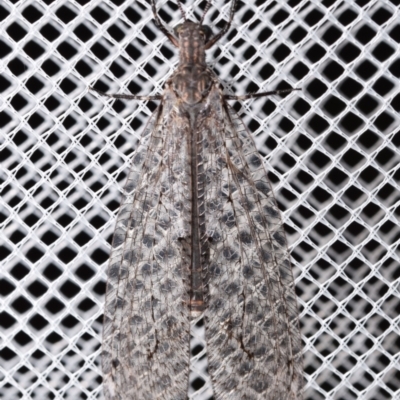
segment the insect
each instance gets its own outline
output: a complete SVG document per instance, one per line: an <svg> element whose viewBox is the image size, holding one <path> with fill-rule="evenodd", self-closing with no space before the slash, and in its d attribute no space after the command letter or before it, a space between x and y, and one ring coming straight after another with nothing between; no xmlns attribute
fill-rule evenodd
<svg viewBox="0 0 400 400"><path fill-rule="evenodd" d="M260 156L250 135L237 115L227 104L227 100L242 100L290 91L275 91L239 96L224 95L222 86L214 72L206 65L205 51L215 44L229 29L235 14L237 0L231 0L229 22L216 34L202 22L211 5L208 1L199 24L188 20L179 1L184 22L171 33L158 17L155 0L151 0L155 24L180 51L179 66L165 84L163 94L151 97L98 92L111 98L161 101L144 130L140 145L133 158L116 224L108 272L102 352L105 397L109 400L147 399L184 400L188 395L190 319L204 317L209 372L215 399L241 399L297 400L302 398L302 358L297 306L292 273L280 214Z"/></svg>

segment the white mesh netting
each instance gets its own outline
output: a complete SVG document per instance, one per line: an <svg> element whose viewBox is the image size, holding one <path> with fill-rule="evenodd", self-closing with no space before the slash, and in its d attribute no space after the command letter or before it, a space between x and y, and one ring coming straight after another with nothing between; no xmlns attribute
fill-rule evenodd
<svg viewBox="0 0 400 400"><path fill-rule="evenodd" d="M226 85L227 92L239 94L282 87L300 87L304 90L285 96L234 104L255 136L259 151L264 155L286 224L300 301L307 400L332 399L400 399L399 349L400 273L398 242L400 237L399 134L400 21L399 0L253 1L240 5L231 30L208 54L208 59ZM86 90L91 84L107 92L157 94L177 62L177 53L153 24L149 4L142 0L28 0L0 2L0 112L1 206L0 289L1 303L0 399L102 399L101 384L100 351L106 264L120 193L138 137L156 104L136 101L110 101ZM198 399L211 398L206 376L191 376L190 397ZM174 27L181 18L175 3L159 1L161 18ZM209 12L205 22L220 26L230 7L219 0ZM201 340L192 348L203 370L206 362ZM187 1L185 7L199 17L203 3Z"/></svg>

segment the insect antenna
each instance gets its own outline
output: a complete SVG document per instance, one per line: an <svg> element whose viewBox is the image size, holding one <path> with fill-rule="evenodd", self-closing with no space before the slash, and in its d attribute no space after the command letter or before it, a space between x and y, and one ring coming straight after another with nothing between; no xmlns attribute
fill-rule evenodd
<svg viewBox="0 0 400 400"><path fill-rule="evenodd" d="M177 39L171 34L167 28L162 22L157 12L156 4L156 0L151 0L151 5L154 18L156 27L166 36L175 47L179 47L179 43ZM181 12L183 12L184 18L186 18L185 14L183 10L180 5Z"/></svg>
<svg viewBox="0 0 400 400"><path fill-rule="evenodd" d="M201 26L203 24L206 13L208 12L211 7L211 3L208 1L207 0L206 6L203 13L202 17L201 17L199 25Z"/></svg>
<svg viewBox="0 0 400 400"><path fill-rule="evenodd" d="M223 35L225 35L228 30L229 30L235 14L238 2L238 0L232 0L230 9L229 18L228 22L225 25L218 34L217 34L207 42L204 48L208 49L214 45ZM204 16L205 15L203 15L202 20Z"/></svg>
<svg viewBox="0 0 400 400"><path fill-rule="evenodd" d="M183 8L182 4L180 0L178 0L178 6L180 10L182 17L186 23L186 14Z"/></svg>

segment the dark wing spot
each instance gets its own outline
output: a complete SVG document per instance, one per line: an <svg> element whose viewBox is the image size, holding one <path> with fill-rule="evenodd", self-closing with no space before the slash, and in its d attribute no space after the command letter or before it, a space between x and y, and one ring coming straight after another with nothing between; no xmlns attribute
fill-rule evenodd
<svg viewBox="0 0 400 400"><path fill-rule="evenodd" d="M151 310L158 307L156 306L161 302L157 299L153 298L149 300L148 300L143 303L143 309L146 310Z"/></svg>
<svg viewBox="0 0 400 400"><path fill-rule="evenodd" d="M256 222L261 225L265 228L265 218L261 215L258 213L253 216L253 217L255 221Z"/></svg>
<svg viewBox="0 0 400 400"><path fill-rule="evenodd" d="M262 328L263 330L268 332L272 327L273 329L274 324L272 320L269 318L267 319L266 319L262 325Z"/></svg>
<svg viewBox="0 0 400 400"><path fill-rule="evenodd" d="M124 260L132 264L133 262L134 264L137 260L136 254L134 250L128 250L124 252L123 257Z"/></svg>
<svg viewBox="0 0 400 400"><path fill-rule="evenodd" d="M150 199L143 201L142 206L142 208L143 212L147 212L153 208L154 208L153 200L151 199Z"/></svg>
<svg viewBox="0 0 400 400"><path fill-rule="evenodd" d="M226 162L225 158L220 157L216 160L216 164L221 168L219 169L224 168L226 167Z"/></svg>
<svg viewBox="0 0 400 400"><path fill-rule="evenodd" d="M258 191L261 192L267 196L268 196L271 190L270 185L262 181L257 181L255 185Z"/></svg>
<svg viewBox="0 0 400 400"><path fill-rule="evenodd" d="M161 260L164 260L173 258L175 255L175 251L170 245L169 247L165 247L161 249L156 253L156 257Z"/></svg>
<svg viewBox="0 0 400 400"><path fill-rule="evenodd" d="M145 263L141 268L142 274L145 276L153 275L158 273L160 269L158 264L154 263Z"/></svg>
<svg viewBox="0 0 400 400"><path fill-rule="evenodd" d="M232 211L227 211L221 218L221 222L225 224L228 228L231 228L235 226L235 219L234 215Z"/></svg>
<svg viewBox="0 0 400 400"><path fill-rule="evenodd" d="M175 202L174 205L174 209L177 211L181 211L183 208L183 203L179 201L177 202Z"/></svg>
<svg viewBox="0 0 400 400"><path fill-rule="evenodd" d="M143 162L145 158L145 155L141 152L135 154L132 160L132 164L135 165L140 166Z"/></svg>
<svg viewBox="0 0 400 400"><path fill-rule="evenodd" d="M279 304L277 308L277 310L276 308L278 314L283 314L287 311L286 310L283 304Z"/></svg>
<svg viewBox="0 0 400 400"><path fill-rule="evenodd" d="M141 290L144 286L144 285L143 281L134 279L135 280L132 280L129 286L130 289L133 290Z"/></svg>
<svg viewBox="0 0 400 400"><path fill-rule="evenodd" d="M274 208L269 206L265 206L264 209L264 211L266 215L274 218L278 218L279 216L279 212L278 210Z"/></svg>
<svg viewBox="0 0 400 400"><path fill-rule="evenodd" d="M223 185L221 190L220 192L220 196L224 198L229 197L229 196L237 191L237 189L236 185L232 184L227 184Z"/></svg>
<svg viewBox="0 0 400 400"><path fill-rule="evenodd" d="M255 205L253 201L247 196L245 196L245 197L241 199L240 203L245 210L248 211L252 211L255 207Z"/></svg>
<svg viewBox="0 0 400 400"><path fill-rule="evenodd" d="M220 210L222 207L222 203L219 198L218 198L210 200L206 204L206 209L209 211L213 211Z"/></svg>
<svg viewBox="0 0 400 400"><path fill-rule="evenodd" d="M221 352L222 357L226 359L227 358L236 351L236 347L235 347L231 345L228 345L224 347Z"/></svg>
<svg viewBox="0 0 400 400"><path fill-rule="evenodd" d="M239 259L239 255L237 251L231 247L225 247L223 250L223 254L224 258L230 261L234 261L238 259Z"/></svg>
<svg viewBox="0 0 400 400"><path fill-rule="evenodd" d="M261 258L263 262L270 262L272 259L272 255L270 250L265 249L261 249Z"/></svg>
<svg viewBox="0 0 400 400"><path fill-rule="evenodd" d="M268 292L268 289L266 285L264 283L263 286L262 284L260 288L259 286L259 289L260 293L264 296L266 296Z"/></svg>
<svg viewBox="0 0 400 400"><path fill-rule="evenodd" d="M159 227L165 230L169 228L170 228L171 224L171 220L169 219L159 219L158 222Z"/></svg>
<svg viewBox="0 0 400 400"><path fill-rule="evenodd" d="M178 324L178 320L174 317L172 316L170 316L163 321L163 325L169 329L171 329L177 325Z"/></svg>
<svg viewBox="0 0 400 400"><path fill-rule="evenodd" d="M128 269L123 266L121 266L119 274L119 279L125 279L128 275L129 274Z"/></svg>
<svg viewBox="0 0 400 400"><path fill-rule="evenodd" d="M209 336L213 338L213 341L214 345L219 346L223 345L226 341L227 339L227 335L221 331L221 333L218 329L218 331L215 331L214 334L213 334Z"/></svg>
<svg viewBox="0 0 400 400"><path fill-rule="evenodd" d="M213 311L217 311L225 308L225 301L223 299L219 298L218 298L214 300L210 306L210 310Z"/></svg>
<svg viewBox="0 0 400 400"><path fill-rule="evenodd" d="M241 289L241 285L236 282L232 282L225 287L225 291L228 295L232 296L233 295L237 295Z"/></svg>
<svg viewBox="0 0 400 400"><path fill-rule="evenodd" d="M241 231L239 235L241 243L246 244L251 244L253 241L252 235L247 231Z"/></svg>
<svg viewBox="0 0 400 400"><path fill-rule="evenodd" d="M221 241L221 235L219 231L215 231L215 230L213 231L208 233L208 241L211 243L217 243Z"/></svg>
<svg viewBox="0 0 400 400"><path fill-rule="evenodd" d="M171 387L171 379L169 375L165 375L161 376L159 380L158 379L159 384L163 391L164 390L168 388Z"/></svg>
<svg viewBox="0 0 400 400"><path fill-rule="evenodd" d="M113 368L116 368L114 369L118 368L118 367L120 364L120 362L118 358L114 358L112 361Z"/></svg>
<svg viewBox="0 0 400 400"><path fill-rule="evenodd" d="M255 154L252 154L248 161L250 165L257 168L261 166L262 164L261 160L259 156Z"/></svg>
<svg viewBox="0 0 400 400"><path fill-rule="evenodd" d="M107 374L111 372L112 360L110 364L109 360L110 360L112 356L111 353L108 352L103 350L101 354L103 360L102 367L103 374Z"/></svg>
<svg viewBox="0 0 400 400"><path fill-rule="evenodd" d="M286 239L283 233L281 232L275 232L275 234L273 236L274 240L282 247L286 246Z"/></svg>
<svg viewBox="0 0 400 400"><path fill-rule="evenodd" d="M170 292L174 289L176 285L175 284L172 280L168 279L166 279L161 285L160 287L162 292Z"/></svg>
<svg viewBox="0 0 400 400"><path fill-rule="evenodd" d="M117 303L116 305L118 309L122 309L125 306L126 302L123 298L118 297L117 299Z"/></svg>
<svg viewBox="0 0 400 400"><path fill-rule="evenodd" d="M154 238L152 236L148 235L144 235L142 241L145 247L149 248L153 247L154 243Z"/></svg>
<svg viewBox="0 0 400 400"><path fill-rule="evenodd" d="M160 354L165 353L170 350L170 346L169 343L165 342L161 342L163 343L159 343L159 352L162 353Z"/></svg>
<svg viewBox="0 0 400 400"><path fill-rule="evenodd" d="M257 357L262 357L266 355L268 350L265 346L261 346L259 347L255 350L254 355Z"/></svg>
<svg viewBox="0 0 400 400"><path fill-rule="evenodd" d="M144 264L141 268L142 274L145 275L150 275L152 271L152 267L151 264L148 263Z"/></svg>
<svg viewBox="0 0 400 400"><path fill-rule="evenodd" d="M290 262L286 259L279 264L279 271L280 275L283 280L287 279L290 274L291 270L291 266Z"/></svg>
<svg viewBox="0 0 400 400"><path fill-rule="evenodd" d="M108 275L109 279L113 280L117 278L118 278L119 274L119 270L120 264L121 263L117 262L111 265L110 266L108 270Z"/></svg>
<svg viewBox="0 0 400 400"><path fill-rule="evenodd" d="M268 387L268 386L272 384L272 382L270 382L270 378L265 377L265 374L260 374L259 379L253 384L251 386L253 390L260 394L265 391Z"/></svg>
<svg viewBox="0 0 400 400"><path fill-rule="evenodd" d="M132 179L129 179L126 183L124 188L125 194L131 194L135 189L137 185L137 181Z"/></svg>
<svg viewBox="0 0 400 400"><path fill-rule="evenodd" d="M232 377L228 378L224 381L222 383L227 392L233 391L238 385L238 383L236 379Z"/></svg>
<svg viewBox="0 0 400 400"><path fill-rule="evenodd" d="M129 220L127 220L127 223L123 225L128 227L127 228L133 229L134 228L142 225L142 216L140 216L138 217L137 215L133 216L132 214L132 218Z"/></svg>
<svg viewBox="0 0 400 400"><path fill-rule="evenodd" d="M243 275L245 279L249 279L253 277L254 275L254 271L252 266L246 265L243 268Z"/></svg>
<svg viewBox="0 0 400 400"><path fill-rule="evenodd" d="M119 228L115 230L113 239L112 246L114 248L116 248L123 244L125 240L125 230Z"/></svg>
<svg viewBox="0 0 400 400"><path fill-rule="evenodd" d="M142 323L143 319L144 318L138 315L133 315L130 320L130 324L134 326L135 326Z"/></svg>
<svg viewBox="0 0 400 400"><path fill-rule="evenodd" d="M233 318L230 320L230 326L233 328L242 326L243 321L242 316L238 316Z"/></svg>
<svg viewBox="0 0 400 400"><path fill-rule="evenodd" d="M216 277L220 276L221 274L221 270L218 264L211 264L209 268L209 272L211 276Z"/></svg>
<svg viewBox="0 0 400 400"><path fill-rule="evenodd" d="M239 372L241 376L243 376L249 373L254 367L254 363L252 362L242 362L239 366L238 372Z"/></svg>

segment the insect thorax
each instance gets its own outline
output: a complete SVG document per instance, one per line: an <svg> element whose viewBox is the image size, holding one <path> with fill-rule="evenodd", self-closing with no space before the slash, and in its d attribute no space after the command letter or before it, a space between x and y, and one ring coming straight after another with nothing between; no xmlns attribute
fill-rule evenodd
<svg viewBox="0 0 400 400"><path fill-rule="evenodd" d="M179 65L176 71L169 81L170 86L176 95L182 102L186 106L193 106L200 103L206 98L215 79L213 72L207 67L205 59L205 44L211 33L210 28L198 24L191 21L187 21L174 29L179 45Z"/></svg>
<svg viewBox="0 0 400 400"><path fill-rule="evenodd" d="M170 84L177 97L187 106L193 106L202 102L207 96L214 82L212 71L205 65L191 64L184 65L180 65L178 69L170 81Z"/></svg>

